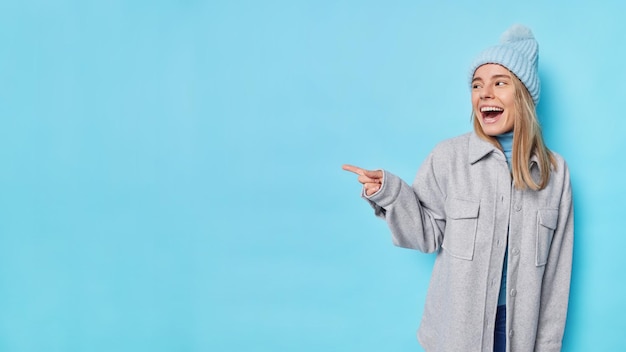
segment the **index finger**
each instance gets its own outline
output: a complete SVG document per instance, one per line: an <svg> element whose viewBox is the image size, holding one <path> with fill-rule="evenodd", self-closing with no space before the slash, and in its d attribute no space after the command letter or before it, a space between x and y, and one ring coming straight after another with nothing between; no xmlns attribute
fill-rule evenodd
<svg viewBox="0 0 626 352"><path fill-rule="evenodd" d="M365 170L355 166L347 164L343 164L345 165L342 165L342 169L347 171L355 173L355 174L363 176L365 174Z"/></svg>

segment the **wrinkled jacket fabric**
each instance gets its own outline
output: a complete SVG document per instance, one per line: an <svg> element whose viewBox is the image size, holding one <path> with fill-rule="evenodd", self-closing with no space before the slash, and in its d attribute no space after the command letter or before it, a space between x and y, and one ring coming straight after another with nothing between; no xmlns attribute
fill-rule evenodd
<svg viewBox="0 0 626 352"><path fill-rule="evenodd" d="M554 153L556 161L547 187L539 191L514 189L505 156L501 151L472 132L443 142L436 146L420 168L412 187L393 174L385 171L381 190L366 198L373 206L377 215L385 219L391 229L394 245L437 254L418 335L419 342L427 351L464 352L493 350L494 325L505 251L508 244L507 301L507 352L536 351L560 351L567 313L573 246L573 209L569 171L562 157ZM531 161L531 173L538 181L539 169L535 158Z"/></svg>

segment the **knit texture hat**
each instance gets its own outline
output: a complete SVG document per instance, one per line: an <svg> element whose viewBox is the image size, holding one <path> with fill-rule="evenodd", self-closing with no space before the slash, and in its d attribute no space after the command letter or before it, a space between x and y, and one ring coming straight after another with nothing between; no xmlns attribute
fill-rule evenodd
<svg viewBox="0 0 626 352"><path fill-rule="evenodd" d="M502 34L499 45L493 46L481 52L471 65L470 76L470 86L474 74L477 68L485 64L493 63L502 65L515 74L525 86L531 95L536 106L539 101L540 87L540 83L538 75L538 44L529 28L519 24L515 24Z"/></svg>

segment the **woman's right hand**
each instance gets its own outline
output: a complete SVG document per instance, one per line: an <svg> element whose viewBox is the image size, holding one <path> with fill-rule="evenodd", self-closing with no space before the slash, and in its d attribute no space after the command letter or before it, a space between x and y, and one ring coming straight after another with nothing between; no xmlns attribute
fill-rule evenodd
<svg viewBox="0 0 626 352"><path fill-rule="evenodd" d="M381 188L383 181L384 174L382 170L366 170L352 165L344 164L341 169L352 172L358 175L358 181L363 184L366 196L370 196L375 193Z"/></svg>

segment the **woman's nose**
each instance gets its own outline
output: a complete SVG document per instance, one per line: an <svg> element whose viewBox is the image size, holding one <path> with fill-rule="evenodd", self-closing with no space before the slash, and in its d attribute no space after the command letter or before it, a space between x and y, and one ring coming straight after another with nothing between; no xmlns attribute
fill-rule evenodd
<svg viewBox="0 0 626 352"><path fill-rule="evenodd" d="M483 99L492 98L493 96L493 92L491 88L492 87L486 86L482 88L480 92L480 98Z"/></svg>

